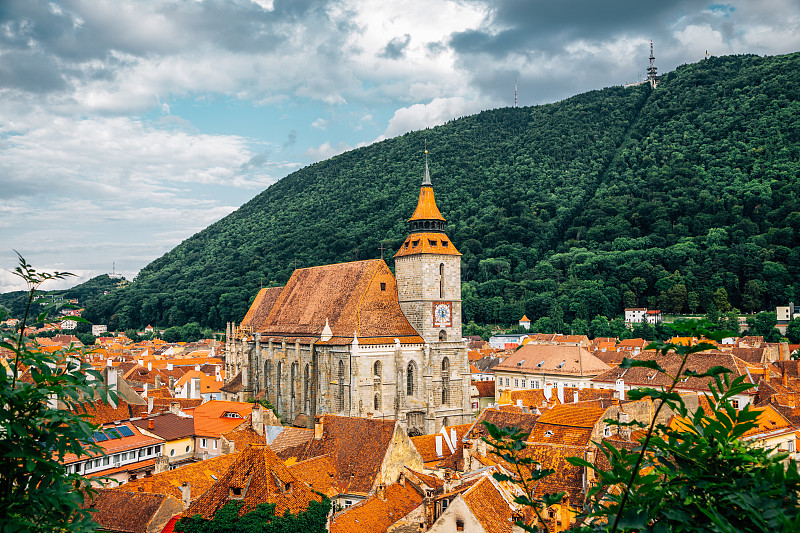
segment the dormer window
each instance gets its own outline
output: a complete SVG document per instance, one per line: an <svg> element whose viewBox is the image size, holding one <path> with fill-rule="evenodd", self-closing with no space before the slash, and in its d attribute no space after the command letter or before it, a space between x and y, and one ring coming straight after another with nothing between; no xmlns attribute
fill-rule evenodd
<svg viewBox="0 0 800 533"><path fill-rule="evenodd" d="M232 418L239 419L243 418L237 413L235 412L224 412L222 416L224 418Z"/></svg>
<svg viewBox="0 0 800 533"><path fill-rule="evenodd" d="M420 241L419 240L415 240L413 241L412 242L412 247L416 247L418 246Z"/></svg>
<svg viewBox="0 0 800 533"><path fill-rule="evenodd" d="M550 437L554 434L552 430L547 430L544 435L546 437Z"/></svg>
<svg viewBox="0 0 800 533"><path fill-rule="evenodd" d="M437 246L437 241L435 240L429 239L429 244L434 247Z"/></svg>
<svg viewBox="0 0 800 533"><path fill-rule="evenodd" d="M243 492L242 488L238 487L230 487L230 499L243 499Z"/></svg>
<svg viewBox="0 0 800 533"><path fill-rule="evenodd" d="M404 247L407 248L409 247L409 241L407 241L404 243Z"/></svg>
<svg viewBox="0 0 800 533"><path fill-rule="evenodd" d="M380 285L380 289L381 291L385 291L386 289L386 284L385 282L381 282Z"/></svg>
<svg viewBox="0 0 800 533"><path fill-rule="evenodd" d="M441 242L443 247L447 247L449 246L449 242L445 240L442 240Z"/></svg>

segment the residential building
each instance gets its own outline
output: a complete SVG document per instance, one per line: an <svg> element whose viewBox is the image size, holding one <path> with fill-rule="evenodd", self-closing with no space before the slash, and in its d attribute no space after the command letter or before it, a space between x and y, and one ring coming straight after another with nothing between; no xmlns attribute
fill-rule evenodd
<svg viewBox="0 0 800 533"><path fill-rule="evenodd" d="M246 417L251 414L256 404L240 402L232 402L213 400L202 404L191 411L194 421L194 449L199 458L215 457L223 453L221 436L241 425Z"/></svg>
<svg viewBox="0 0 800 533"><path fill-rule="evenodd" d="M534 389L552 387L590 387L592 378L609 370L609 366L593 355L586 349L579 346L549 345L527 344L493 368L496 378L495 394L498 399L502 391L512 389Z"/></svg>

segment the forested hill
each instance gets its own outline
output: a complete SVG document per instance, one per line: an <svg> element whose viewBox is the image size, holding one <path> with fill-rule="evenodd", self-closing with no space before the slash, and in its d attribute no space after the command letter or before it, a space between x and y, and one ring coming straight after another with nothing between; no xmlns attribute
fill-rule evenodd
<svg viewBox="0 0 800 533"><path fill-rule="evenodd" d="M134 283L97 300L87 310L86 317L114 329L154 324L165 326L194 321L216 328L241 319L261 284L284 284L294 268L378 257L383 243L387 262L407 234L407 220L414 208L423 171L423 148L427 140L431 174L440 210L449 221L448 233L463 255L463 291L465 320L513 323L524 313L533 319L550 315L555 325L621 314L625 306L645 305L671 311L704 312L712 306L723 312L728 304L749 312L800 298L800 119L800 53L776 57L737 56L713 58L666 73L657 89L616 87L585 93L551 105L492 110L342 154L289 175L222 220L190 238L143 269Z"/></svg>

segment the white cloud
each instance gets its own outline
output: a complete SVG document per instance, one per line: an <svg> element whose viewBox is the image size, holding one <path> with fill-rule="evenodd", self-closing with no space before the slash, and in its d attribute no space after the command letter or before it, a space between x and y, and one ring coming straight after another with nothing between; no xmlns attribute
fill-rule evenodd
<svg viewBox="0 0 800 533"><path fill-rule="evenodd" d="M304 155L310 158L314 161L318 161L326 159L345 152L351 150L353 147L343 142L333 145L327 141L317 147L309 147L304 153Z"/></svg>
<svg viewBox="0 0 800 533"><path fill-rule="evenodd" d="M475 113L481 110L487 103L476 100L469 100L459 97L451 98L437 98L426 104L417 104L396 110L383 135L375 140L381 140L404 134L410 131L418 130L442 124L451 119Z"/></svg>
<svg viewBox="0 0 800 533"><path fill-rule="evenodd" d="M318 118L313 122L311 124L312 127L323 130L327 127L328 121L322 118Z"/></svg>

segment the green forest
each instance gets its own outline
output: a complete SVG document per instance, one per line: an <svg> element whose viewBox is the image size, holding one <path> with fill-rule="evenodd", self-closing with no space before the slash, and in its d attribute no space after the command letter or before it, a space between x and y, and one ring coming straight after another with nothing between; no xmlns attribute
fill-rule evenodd
<svg viewBox="0 0 800 533"><path fill-rule="evenodd" d="M462 253L464 322L514 324L524 313L534 321L546 316L554 324L590 323L596 316L619 317L625 307L645 306L671 313L725 313L735 308L747 313L773 309L800 297L800 57L799 53L775 57L725 56L685 65L663 76L659 86L613 87L582 94L548 105L490 110L345 153L288 175L225 218L203 230L144 268L132 283L87 303L85 318L117 330L153 324L163 327L194 323L221 330L227 321L240 321L260 286L284 285L294 268L380 257L382 245L387 262L406 236L423 174L426 141L437 204L448 222L447 234Z"/></svg>

